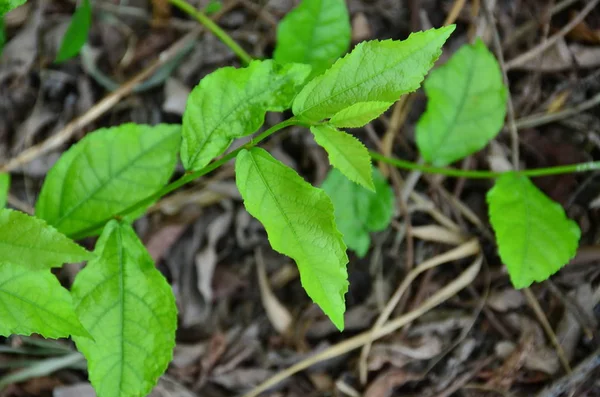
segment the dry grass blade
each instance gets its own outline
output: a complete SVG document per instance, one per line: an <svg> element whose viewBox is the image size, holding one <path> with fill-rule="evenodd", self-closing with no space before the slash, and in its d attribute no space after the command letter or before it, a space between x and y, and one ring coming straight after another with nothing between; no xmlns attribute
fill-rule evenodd
<svg viewBox="0 0 600 397"><path fill-rule="evenodd" d="M413 236L423 240L453 245L458 245L463 243L467 240L467 236L452 230L436 225L427 225L425 226L413 227L412 232Z"/></svg>
<svg viewBox="0 0 600 397"><path fill-rule="evenodd" d="M272 291L268 282L264 257L260 248L255 251L255 256L257 268L257 272L262 302L268 318L271 323L277 332L284 334L288 329L292 321L292 317L289 311L280 302Z"/></svg>
<svg viewBox="0 0 600 397"><path fill-rule="evenodd" d="M480 245L476 239L472 239L456 248L434 257L422 263L418 266L408 273L391 298L371 329L370 334L373 338L364 345L361 354L359 362L359 372L361 384L365 384L367 379L367 361L372 342L376 338L375 336L389 318L402 296L408 289L412 282L423 272L445 263L465 258L476 254L481 251Z"/></svg>
<svg viewBox="0 0 600 397"><path fill-rule="evenodd" d="M478 255L472 264L456 278L425 301L418 308L403 315L389 322L382 327L373 335L368 331L355 336L331 347L292 366L277 374L261 384L250 392L244 395L244 397L256 397L270 388L293 375L320 362L342 355L360 347L374 339L380 338L389 334L397 330L418 318L430 310L442 303L473 282L480 270L483 258L483 255Z"/></svg>
<svg viewBox="0 0 600 397"><path fill-rule="evenodd" d="M72 138L74 134L100 117L118 103L121 99L130 94L137 85L151 76L162 66L177 56L182 49L186 48L190 40L195 40L202 29L198 28L186 35L175 43L169 48L160 54L158 58L148 67L129 80L92 107L85 113L68 124L60 131L44 141L25 150L16 157L10 160L5 164L0 167L0 172L10 172L32 161L39 156L49 152L58 148Z"/></svg>
<svg viewBox="0 0 600 397"><path fill-rule="evenodd" d="M554 44L572 30L576 26L583 21L586 16L597 6L600 0L591 0L582 11L558 32L527 52L511 60L506 63L506 70L518 68L539 55Z"/></svg>

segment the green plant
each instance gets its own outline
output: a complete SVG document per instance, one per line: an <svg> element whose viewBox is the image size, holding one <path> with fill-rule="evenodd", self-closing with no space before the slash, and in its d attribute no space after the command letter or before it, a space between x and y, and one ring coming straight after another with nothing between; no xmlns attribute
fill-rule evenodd
<svg viewBox="0 0 600 397"><path fill-rule="evenodd" d="M86 42L91 25L92 19L92 12L91 5L89 0L83 0L80 6L76 10L65 33L56 57L56 62L63 62L77 55Z"/></svg>
<svg viewBox="0 0 600 397"><path fill-rule="evenodd" d="M225 67L206 76L190 94L182 125L126 125L93 131L63 154L46 177L33 217L7 209L0 210L0 299L5 302L3 335L39 333L47 337L72 337L88 361L89 377L99 396L135 396L147 393L171 360L177 317L173 295L130 225L156 200L235 158L236 182L247 210L265 226L272 247L297 261L303 288L340 330L344 329L344 295L348 289L346 244L362 256L368 251L370 232L385 229L391 220L393 195L383 177L371 167L372 158L400 167L454 176L499 178L488 195L492 226L496 232L500 254L517 289L548 277L573 257L579 236L579 228L566 218L563 210L540 192L526 177L600 168L597 163L500 174L487 171L465 171L442 167L480 150L499 133L505 116L507 95L496 60L481 41L461 49L446 64L431 73L424 86L430 102L417 127L417 143L422 156L431 166L388 158L372 152L342 128L362 127L383 113L404 94L417 90L455 26L414 33L404 41L386 40L360 43L348 54L334 62L349 43L348 14L341 0L307 0L289 15L278 32L277 60L253 60L236 43L202 14L180 0L170 0L216 32L249 65L244 68ZM327 153L334 169L319 189L256 145L271 135L292 125L307 127ZM50 268L86 259L90 262L76 277L70 295L50 273ZM224 154L234 140L258 132L268 111L282 112L291 109L294 116L265 130L239 148ZM304 29L312 30L315 45L303 48L300 59L293 58L285 46ZM342 36L334 45L323 40L316 20L334 24ZM101 235L93 252L88 252L70 239ZM176 165L178 151L186 173L168 185ZM561 239L552 252L539 246ZM306 23L306 10L316 10L311 19ZM521 240L508 237L517 232ZM9 311L15 305L21 314Z"/></svg>

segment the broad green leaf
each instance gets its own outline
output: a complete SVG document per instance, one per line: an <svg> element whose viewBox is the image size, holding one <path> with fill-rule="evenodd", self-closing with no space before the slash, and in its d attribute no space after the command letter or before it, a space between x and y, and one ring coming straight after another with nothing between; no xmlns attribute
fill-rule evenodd
<svg viewBox="0 0 600 397"><path fill-rule="evenodd" d="M277 43L273 57L279 63L303 63L313 66L312 76L320 74L331 65L348 50L351 40L351 29L348 11L344 0L303 0L298 6L284 17L277 27Z"/></svg>
<svg viewBox="0 0 600 397"><path fill-rule="evenodd" d="M89 134L65 153L48 173L40 194L36 207L36 214L65 234L80 237L95 234L98 230L89 230L99 223L107 220L130 206L155 193L167 183L175 168L180 138L180 126L163 124L155 126L124 124L117 127L101 129Z"/></svg>
<svg viewBox="0 0 600 397"><path fill-rule="evenodd" d="M273 249L294 259L299 269L303 287L314 302L318 304L324 312L341 331L344 327L345 295L348 288L346 265L348 261L342 237L335 225L332 202L324 191L314 187L305 181L294 171L273 158L270 154L262 149L254 148L249 151L244 149L238 154L236 162L236 183L249 213L260 221L264 226Z"/></svg>
<svg viewBox="0 0 600 397"><path fill-rule="evenodd" d="M175 342L175 332L177 324L177 311L171 287L155 266L150 256L130 226L112 220L105 228L96 246L96 256L77 276L72 288L76 314L94 339L75 338L75 342L88 361L89 378L99 397L147 396L170 362Z"/></svg>
<svg viewBox="0 0 600 397"><path fill-rule="evenodd" d="M567 218L562 207L542 193L528 178L511 172L502 175L487 195L491 223L496 235L500 257L507 268L512 282L515 288L525 288L535 282L544 281L565 265L575 255L580 235L580 229L575 222Z"/></svg>
<svg viewBox="0 0 600 397"><path fill-rule="evenodd" d="M183 136L181 155L184 166L187 170L199 170L208 164L212 159L225 151L234 139L251 134L257 131L263 123L266 111L283 111L289 108L293 99L310 73L310 66L295 64L281 66L270 60L264 61L252 61L248 67L239 69L231 67L221 68L207 76L191 91L183 118Z"/></svg>
<svg viewBox="0 0 600 397"><path fill-rule="evenodd" d="M330 122L333 125L340 128L355 128L362 127L382 114L394 103L390 102L371 101L373 102L358 102L340 111L331 117Z"/></svg>
<svg viewBox="0 0 600 397"><path fill-rule="evenodd" d="M428 97L427 109L416 125L416 139L419 150L425 160L436 166L445 166L480 150L499 133L504 123L507 104L507 90L503 83L502 72L494 56L480 39L474 45L465 45L458 50L445 65L432 72L425 81L424 87Z"/></svg>
<svg viewBox="0 0 600 397"><path fill-rule="evenodd" d="M92 12L89 0L83 0L82 4L78 7L73 15L69 26L62 40L61 46L56 57L56 62L62 62L76 56L87 40L89 30L91 25L92 17Z"/></svg>
<svg viewBox="0 0 600 397"><path fill-rule="evenodd" d="M372 171L371 160L367 149L360 141L353 136L328 125L320 125L309 128L315 137L315 141L327 151L330 163L344 174L348 179L361 185L370 190L375 191L375 189L372 178Z"/></svg>
<svg viewBox="0 0 600 397"><path fill-rule="evenodd" d="M384 177L377 169L373 167L373 177L375 192L370 191L351 182L336 169L332 169L323 183L322 187L332 200L335 210L335 217L337 226L343 236L345 244L360 257L364 257L367 253L370 246L370 232L385 230L390 224L394 210L394 196L391 188Z"/></svg>
<svg viewBox="0 0 600 397"><path fill-rule="evenodd" d="M9 263L31 270L42 270L60 266L64 263L80 262L90 258L91 254L42 220L17 211L6 209L0 209L0 264Z"/></svg>
<svg viewBox="0 0 600 397"><path fill-rule="evenodd" d="M452 25L438 29L433 29L412 34L404 41L387 40L362 42L356 46L352 52L339 60L323 74L310 81L295 98L293 105L293 113L302 120L317 122L330 117L358 102L396 102L402 95L417 89L428 71L441 54L441 48L456 26Z"/></svg>
<svg viewBox="0 0 600 397"><path fill-rule="evenodd" d="M7 336L14 334L28 335L36 333L48 338L65 338L72 334L84 338L90 336L77 319L69 292L61 286L57 278L49 270L33 271L31 268L10 263L0 263L0 331L0 335Z"/></svg>
<svg viewBox="0 0 600 397"><path fill-rule="evenodd" d="M23 4L25 4L26 0L0 0L0 18L2 18L5 14Z"/></svg>
<svg viewBox="0 0 600 397"><path fill-rule="evenodd" d="M10 174L6 173L0 173L0 209L4 208L6 206L10 184Z"/></svg>

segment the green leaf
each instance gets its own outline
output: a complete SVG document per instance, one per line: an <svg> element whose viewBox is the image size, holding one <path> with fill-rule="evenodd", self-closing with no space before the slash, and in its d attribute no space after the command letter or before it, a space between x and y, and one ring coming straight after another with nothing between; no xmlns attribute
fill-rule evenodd
<svg viewBox="0 0 600 397"><path fill-rule="evenodd" d="M231 67L221 68L207 76L192 91L189 97L183 119L183 138L181 150L182 161L186 170L199 170L208 164L212 159L225 151L234 139L251 134L257 131L263 123L266 111L283 111L289 108L293 99L310 73L310 67L305 65L291 64L282 67L271 60L264 61L252 61L248 67L239 69Z"/></svg>
<svg viewBox="0 0 600 397"><path fill-rule="evenodd" d="M279 63L303 63L313 66L312 76L320 74L333 64L336 60L348 50L351 40L351 29L348 11L344 0L303 0L296 8L286 15L278 25L277 34L277 42L273 58Z"/></svg>
<svg viewBox="0 0 600 397"><path fill-rule="evenodd" d="M394 102L385 102L373 101L371 102L358 102L340 111L331 117L330 122L333 125L340 128L356 128L361 127L383 114Z"/></svg>
<svg viewBox="0 0 600 397"><path fill-rule="evenodd" d="M91 254L42 220L17 211L6 209L0 209L0 263L11 263L32 270L49 269L53 267L58 267L65 263L79 262L89 259Z"/></svg>
<svg viewBox="0 0 600 397"><path fill-rule="evenodd" d="M25 4L26 0L0 0L0 18L2 18L5 14L21 5Z"/></svg>
<svg viewBox="0 0 600 397"><path fill-rule="evenodd" d="M75 335L84 338L90 336L77 319L69 292L61 286L57 278L49 270L39 271L33 271L28 267L2 262L0 266L0 319L0 335L7 336L14 334L29 335L33 333L40 334L48 338L60 338Z"/></svg>
<svg viewBox="0 0 600 397"><path fill-rule="evenodd" d="M86 42L92 19L90 0L83 0L82 4L78 7L73 15L69 26L62 40L61 46L56 57L56 62L63 62L77 55Z"/></svg>
<svg viewBox="0 0 600 397"><path fill-rule="evenodd" d="M344 174L348 179L361 185L370 190L375 191L375 187L372 178L372 171L371 160L367 149L360 141L353 136L328 125L318 125L310 128L315 138L316 142L326 150L328 154L330 163Z"/></svg>
<svg viewBox="0 0 600 397"><path fill-rule="evenodd" d="M72 292L76 313L94 339L75 338L75 342L88 361L89 378L99 397L145 396L149 393L170 362L175 342L175 334L177 323L177 311L171 287L155 266L150 256L130 226L112 220L105 228L96 246L96 256L77 276L72 288Z"/></svg>
<svg viewBox="0 0 600 397"><path fill-rule="evenodd" d="M6 206L7 202L8 195L10 187L10 174L6 173L0 173L0 209L4 208Z"/></svg>
<svg viewBox="0 0 600 397"><path fill-rule="evenodd" d="M388 40L363 42L357 45L351 53L340 59L328 70L308 83L296 97L292 107L295 115L301 119L311 122L317 122L330 117L358 102L395 102L403 95L418 88L427 72L440 55L442 46L456 26L450 26L411 34L408 39L401 41Z"/></svg>
<svg viewBox="0 0 600 397"><path fill-rule="evenodd" d="M337 226L341 233L347 246L356 252L359 257L364 257L367 253L370 246L370 232L385 230L389 225L393 216L394 208L394 196L391 188L384 177L377 169L373 167L373 179L375 187L375 193L351 182L336 169L332 169L323 183L322 187L332 200L335 210L335 217Z"/></svg>
<svg viewBox="0 0 600 397"><path fill-rule="evenodd" d="M487 198L491 223L495 233L501 259L507 267L511 280L515 288L526 288L535 281L539 282L547 279L561 268L575 255L581 231L575 222L567 218L562 207L542 193L527 177L512 172L503 174L488 193Z"/></svg>
<svg viewBox="0 0 600 397"><path fill-rule="evenodd" d="M36 207L36 214L65 234L81 237L97 233L91 227L112 217L130 206L155 193L167 183L174 171L180 139L180 126L163 124L155 126L124 124L117 127L101 129L89 134L65 153L48 173L40 194Z"/></svg>
<svg viewBox="0 0 600 397"><path fill-rule="evenodd" d="M435 166L445 166L480 150L499 133L504 123L507 105L507 90L503 83L502 72L494 56L480 39L475 44L462 46L445 65L432 72L425 81L424 87L428 97L427 109L416 126L416 141L423 158Z"/></svg>
<svg viewBox="0 0 600 397"><path fill-rule="evenodd" d="M3 49L6 42L6 35L4 25L4 21L2 16L0 16L0 56L2 55Z"/></svg>
<svg viewBox="0 0 600 397"><path fill-rule="evenodd" d="M318 304L324 312L341 331L344 327L345 295L348 288L346 265L348 261L342 237L335 225L332 203L324 191L314 187L302 179L296 172L279 162L263 149L254 148L249 151L244 149L238 154L236 162L236 183L249 213L260 221L264 226L273 249L294 259L298 266L303 287L314 302Z"/></svg>
<svg viewBox="0 0 600 397"><path fill-rule="evenodd" d="M207 15L211 15L216 13L222 9L223 5L222 1L220 0L210 0L208 4L204 7L204 13Z"/></svg>

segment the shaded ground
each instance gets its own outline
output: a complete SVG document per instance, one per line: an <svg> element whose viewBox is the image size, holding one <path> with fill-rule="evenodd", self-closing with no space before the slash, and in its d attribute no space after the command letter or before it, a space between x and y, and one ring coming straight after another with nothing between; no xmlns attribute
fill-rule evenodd
<svg viewBox="0 0 600 397"><path fill-rule="evenodd" d="M577 258L548 282L531 287L531 296L512 288L498 258L486 214L485 193L492 182L421 177L408 201L400 199L416 175L387 169L398 199L397 213L391 228L373 236L373 245L366 259L350 258L347 331L340 335L302 291L294 263L271 250L261 225L245 212L233 180L232 164L161 201L135 226L161 269L172 283L180 311L180 328L173 362L154 394L158 396L231 396L250 391L254 386L314 353L333 346L340 350L337 358L317 362L307 370L287 378L267 395L284 397L301 396L600 396L600 356L598 333L600 290L600 179L597 173L536 179L536 184L565 207L569 216L578 222L583 234ZM30 212L48 168L69 145L94 129L132 121L140 123L179 122L188 92L203 76L224 65L240 65L235 56L213 36L197 32L197 24L156 0L154 9L145 1L133 0L122 6L111 0L93 1L95 16L88 47L80 57L60 65L51 63L75 5L67 1L31 1L6 17L8 40L0 65L0 164L49 137L74 132L66 143L19 166L13 172L10 206ZM405 38L412 31L442 25L451 10L458 9L457 30L446 47L442 62L457 48L479 34L490 44L497 28L509 69L511 94L519 130L522 168L532 168L600 159L600 104L600 41L600 6L566 34L560 32L590 1L546 1L518 0L489 2L497 23L492 25L477 0L455 9L452 1L423 0L350 0L354 42L376 38ZM93 396L86 384L85 366L69 342L15 337L5 339L0 347L0 382L3 396ZM231 0L214 18L255 57L269 57L272 52L277 22L296 2L289 0ZM368 147L390 150L399 157L415 160L414 125L426 103L420 91L365 128L353 131ZM372 327L377 316L412 269L458 245L457 259L426 271L406 286L391 318L416 310L416 319L373 343L367 359L360 360L360 350L347 351L341 342ZM302 129L292 129L265 144L273 154L298 170L306 179L319 185L329 168L325 154ZM474 235L485 249L482 269L466 290L452 292L446 302L428 311L424 310L432 295L460 279L473 260L467 242ZM477 169L501 169L510 163L510 135L505 131L490 147L456 166ZM67 125L115 89L124 94L90 122ZM558 40L548 50L521 64L512 61L557 34ZM159 70L130 93L128 81L153 64ZM73 264L60 270L60 279L68 286L80 267ZM549 334L555 335L573 373L567 374ZM365 385L360 382L360 368L369 370ZM277 123L279 115L268 115L267 124ZM157 66L155 61L164 50L168 56ZM261 270L268 282L258 283ZM543 330L546 319L552 332Z"/></svg>

